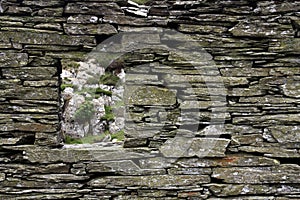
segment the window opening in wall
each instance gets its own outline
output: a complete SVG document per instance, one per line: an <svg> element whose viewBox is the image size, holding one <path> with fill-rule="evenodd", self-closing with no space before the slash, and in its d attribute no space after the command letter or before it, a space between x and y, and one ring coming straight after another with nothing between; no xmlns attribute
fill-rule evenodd
<svg viewBox="0 0 300 200"><path fill-rule="evenodd" d="M193 138L217 137L223 134L222 126L226 117L224 106L226 101L223 83L219 76L219 72L209 54L192 41L181 39L186 36L173 31L154 30L151 34L144 32L129 34L124 34L101 45L88 55L84 61L76 61L68 59L61 60L62 68L61 76L62 80L61 89L62 107L62 130L65 140L65 144L77 144L90 143L102 146L123 145L123 147L148 147L161 150L164 155L175 157L193 154L200 156L211 151L204 151L217 143L228 144L226 139L214 140L208 138L196 140L197 146L192 147L200 150L187 151L195 142ZM178 145L183 147L180 152L174 150Z"/></svg>
<svg viewBox="0 0 300 200"><path fill-rule="evenodd" d="M121 67L118 72L117 70L112 71L106 70L93 60L90 60L86 62L78 62L67 60L65 60L63 64L63 68L61 76L62 80L61 88L62 92L62 132L63 132L66 144L95 143L105 142L107 143L112 142L117 144L122 142L124 139L124 130L123 132L124 123L123 118L116 116L113 110L120 106L115 99L113 99L113 93L122 95L123 87L120 83L124 78L124 71Z"/></svg>
<svg viewBox="0 0 300 200"><path fill-rule="evenodd" d="M149 59L144 58L152 54L144 51L143 53L137 52L131 52L111 62L106 69L98 65L95 60L90 60L86 62L76 62L64 61L63 66L66 66L62 71L62 82L61 86L62 94L62 129L66 144L97 143L108 145L122 144L125 138L125 128L129 136L137 138L137 130L132 130L139 127L138 131L145 133L144 138L146 138L147 131L154 131L167 134L168 131L175 131L179 125L180 108L177 95L181 89L175 86L166 87L168 83L164 80L166 75L173 70L172 67L161 64L161 62L167 58L167 56L161 56L154 60L154 56Z"/></svg>

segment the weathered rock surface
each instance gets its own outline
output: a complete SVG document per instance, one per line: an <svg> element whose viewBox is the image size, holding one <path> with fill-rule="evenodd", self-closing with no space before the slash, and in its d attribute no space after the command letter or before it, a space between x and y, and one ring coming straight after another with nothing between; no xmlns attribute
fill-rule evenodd
<svg viewBox="0 0 300 200"><path fill-rule="evenodd" d="M300 2L291 0L279 1L263 1L244 0L234 1L218 0L192 1L178 0L174 1L76 0L2 0L0 6L0 199L17 200L49 199L112 200L181 200L185 199L236 200L281 200L300 199L299 167L300 149L300 83ZM84 141L91 144L64 144ZM88 136L78 139L65 136ZM106 39L112 40L104 45Z"/></svg>

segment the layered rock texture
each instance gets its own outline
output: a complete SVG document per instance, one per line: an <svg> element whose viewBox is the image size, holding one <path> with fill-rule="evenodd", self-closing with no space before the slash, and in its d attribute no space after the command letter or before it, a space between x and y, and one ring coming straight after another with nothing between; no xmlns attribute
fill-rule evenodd
<svg viewBox="0 0 300 200"><path fill-rule="evenodd" d="M154 199L267 200L300 199L300 5L300 1L212 0L190 1L177 0L163 1L88 0L84 1L74 0L1 0L0 8L0 199L78 199L82 200L99 199L119 200L132 199L150 200ZM64 145L65 135L80 137L87 135L111 135L92 144ZM112 135L120 132L124 133L124 138Z"/></svg>

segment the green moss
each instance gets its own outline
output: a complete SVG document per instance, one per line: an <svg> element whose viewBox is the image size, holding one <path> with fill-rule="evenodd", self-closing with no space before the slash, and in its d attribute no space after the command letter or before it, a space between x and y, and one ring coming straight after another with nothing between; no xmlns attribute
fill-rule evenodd
<svg viewBox="0 0 300 200"><path fill-rule="evenodd" d="M65 140L65 144L82 144L82 141L78 138L73 138L70 136L66 135Z"/></svg>
<svg viewBox="0 0 300 200"><path fill-rule="evenodd" d="M92 118L95 113L94 105L89 101L85 101L79 108L75 113L74 116L74 120L81 124L84 123L89 122Z"/></svg>
<svg viewBox="0 0 300 200"><path fill-rule="evenodd" d="M125 134L123 130L119 131L111 135L111 139L117 139L119 141L123 141L125 138Z"/></svg>
<svg viewBox="0 0 300 200"><path fill-rule="evenodd" d="M72 138L72 137L67 135L65 138L65 144L90 144L102 141L105 136L105 134L100 134L102 135L94 135L88 136L81 138Z"/></svg>
<svg viewBox="0 0 300 200"><path fill-rule="evenodd" d="M138 4L145 4L150 1L148 0L131 0L134 2Z"/></svg>
<svg viewBox="0 0 300 200"><path fill-rule="evenodd" d="M106 85L109 85L114 86L118 83L119 79L119 77L115 75L111 74L113 73L106 72L105 74L100 77L99 83Z"/></svg>
<svg viewBox="0 0 300 200"><path fill-rule="evenodd" d="M101 116L101 120L105 121L104 120L109 122L110 121L114 121L115 116L114 115L112 111L112 107L110 106L104 105L105 113L105 114L102 118Z"/></svg>
<svg viewBox="0 0 300 200"><path fill-rule="evenodd" d="M73 88L74 85L72 84L61 84L61 86L60 87L62 91L66 89L65 88L69 87Z"/></svg>
<svg viewBox="0 0 300 200"><path fill-rule="evenodd" d="M108 96L112 96L112 92L110 91L105 90L101 88L97 88L95 93L98 94L103 94Z"/></svg>
<svg viewBox="0 0 300 200"><path fill-rule="evenodd" d="M72 61L68 61L70 62L65 62L63 67L65 68L63 69L73 69L77 70L80 66L80 64L76 62Z"/></svg>

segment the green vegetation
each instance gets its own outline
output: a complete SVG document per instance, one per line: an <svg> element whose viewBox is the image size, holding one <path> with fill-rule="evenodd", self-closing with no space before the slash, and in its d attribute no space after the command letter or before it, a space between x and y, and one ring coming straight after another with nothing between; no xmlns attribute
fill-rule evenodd
<svg viewBox="0 0 300 200"><path fill-rule="evenodd" d="M113 140L114 139L118 139L116 140L121 141L125 139L125 134L123 130L122 130L120 131L119 131L113 134L111 134L111 139Z"/></svg>
<svg viewBox="0 0 300 200"><path fill-rule="evenodd" d="M114 86L118 83L119 79L119 77L109 72L106 72L105 74L100 77L99 83L106 85Z"/></svg>
<svg viewBox="0 0 300 200"><path fill-rule="evenodd" d="M72 84L61 84L61 86L60 87L62 91L66 89L65 88L69 87L73 88L75 86Z"/></svg>
<svg viewBox="0 0 300 200"><path fill-rule="evenodd" d="M114 115L112 111L112 107L110 106L104 105L105 113L105 114L102 118L101 116L101 120L105 121L104 120L108 122L110 121L114 121L115 116Z"/></svg>
<svg viewBox="0 0 300 200"><path fill-rule="evenodd" d="M67 135L65 138L65 143L68 144L91 144L93 143L102 141L106 135L107 134L103 134L101 135L94 135L86 136L82 138L72 138L72 137Z"/></svg>
<svg viewBox="0 0 300 200"><path fill-rule="evenodd" d="M131 0L134 2L141 5L144 4L145 4L150 1L148 0Z"/></svg>
<svg viewBox="0 0 300 200"><path fill-rule="evenodd" d="M112 92L110 91L105 90L101 88L97 88L95 93L98 94L103 94L108 96L112 96Z"/></svg>
<svg viewBox="0 0 300 200"><path fill-rule="evenodd" d="M65 140L65 144L82 144L82 141L78 138L72 138L71 136L67 135L66 134Z"/></svg>
<svg viewBox="0 0 300 200"><path fill-rule="evenodd" d="M63 67L65 68L63 69L71 69L78 70L78 69L80 66L80 64L74 61L69 61L71 62L65 62Z"/></svg>
<svg viewBox="0 0 300 200"><path fill-rule="evenodd" d="M79 108L75 113L74 116L74 120L81 124L89 122L93 117L93 116L95 113L94 105L89 101L85 101Z"/></svg>

